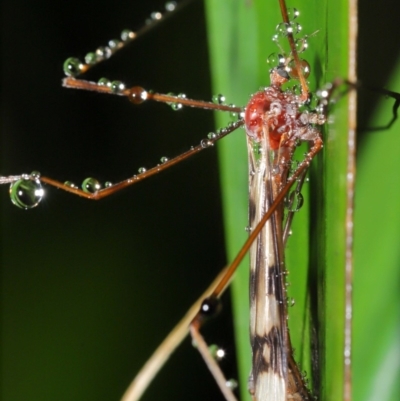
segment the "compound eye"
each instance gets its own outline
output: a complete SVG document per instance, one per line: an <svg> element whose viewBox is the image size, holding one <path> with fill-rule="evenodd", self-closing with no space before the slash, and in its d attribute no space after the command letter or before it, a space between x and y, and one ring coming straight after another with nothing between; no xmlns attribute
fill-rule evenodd
<svg viewBox="0 0 400 401"><path fill-rule="evenodd" d="M276 68L277 73L283 78L287 80L291 79L287 71L286 66L282 65L281 65Z"/></svg>

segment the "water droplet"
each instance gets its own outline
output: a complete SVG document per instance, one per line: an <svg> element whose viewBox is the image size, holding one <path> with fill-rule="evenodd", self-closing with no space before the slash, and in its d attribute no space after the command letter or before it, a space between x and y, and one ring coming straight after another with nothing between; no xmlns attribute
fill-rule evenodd
<svg viewBox="0 0 400 401"><path fill-rule="evenodd" d="M300 114L299 118L298 118L302 125L307 125L311 122L310 119L310 114L307 109ZM311 116L313 116L312 114Z"/></svg>
<svg viewBox="0 0 400 401"><path fill-rule="evenodd" d="M173 110L176 111L181 110L183 106L182 105L181 103L171 103L170 105Z"/></svg>
<svg viewBox="0 0 400 401"><path fill-rule="evenodd" d="M97 60L97 57L95 53L94 52L90 52L85 55L85 63L89 65L93 65L96 64Z"/></svg>
<svg viewBox="0 0 400 401"><path fill-rule="evenodd" d="M181 103L177 102L170 102L166 104L169 104L174 111L182 110L183 106ZM177 95L178 98L185 99L186 97L187 96L183 93L181 93ZM169 96L176 96L172 93L168 93Z"/></svg>
<svg viewBox="0 0 400 401"><path fill-rule="evenodd" d="M219 94L212 96L212 102L216 104L220 104L220 105L224 104L226 99L224 95L220 94Z"/></svg>
<svg viewBox="0 0 400 401"><path fill-rule="evenodd" d="M207 148L213 146L213 142L208 139L202 139L200 142L201 147L203 148Z"/></svg>
<svg viewBox="0 0 400 401"><path fill-rule="evenodd" d="M74 77L78 75L82 72L84 66L79 59L73 57L69 57L64 63L63 66L63 70L66 75Z"/></svg>
<svg viewBox="0 0 400 401"><path fill-rule="evenodd" d="M111 58L112 53L111 49L107 46L102 46L98 48L97 48L95 53L96 53L97 58L98 62L99 60L108 59L110 56Z"/></svg>
<svg viewBox="0 0 400 401"><path fill-rule="evenodd" d="M107 188L112 187L113 183L112 185L112 182L108 181L106 181L104 185L106 189Z"/></svg>
<svg viewBox="0 0 400 401"><path fill-rule="evenodd" d="M32 178L39 179L41 175L42 174L38 171L34 170L35 171L32 171L30 175Z"/></svg>
<svg viewBox="0 0 400 401"><path fill-rule="evenodd" d="M238 113L235 111L231 111L230 114L230 116L234 118L238 117ZM235 104L229 104L229 107L236 107Z"/></svg>
<svg viewBox="0 0 400 401"><path fill-rule="evenodd" d="M98 80L98 85L103 86L105 86L110 87L111 85L111 84L110 80L104 77L103 77Z"/></svg>
<svg viewBox="0 0 400 401"><path fill-rule="evenodd" d="M304 78L308 78L310 74L310 67L309 63L305 60L304 59L300 59L300 66ZM289 76L293 79L299 79L299 74L294 60L291 60L289 64Z"/></svg>
<svg viewBox="0 0 400 401"><path fill-rule="evenodd" d="M163 19L162 18L162 13L160 12L152 12L150 16L151 19L155 21Z"/></svg>
<svg viewBox="0 0 400 401"><path fill-rule="evenodd" d="M36 207L40 202L44 194L44 191L41 185L40 180L29 175L25 175L24 177L16 181L10 185L9 192L12 203L18 207L22 209L30 209Z"/></svg>
<svg viewBox="0 0 400 401"><path fill-rule="evenodd" d="M273 42L279 45L280 38L279 37L277 34L274 34L271 39Z"/></svg>
<svg viewBox="0 0 400 401"><path fill-rule="evenodd" d="M233 390L237 388L238 386L238 382L234 379L230 379L226 381L226 385L229 389Z"/></svg>
<svg viewBox="0 0 400 401"><path fill-rule="evenodd" d="M290 26L292 34L295 35L301 32L302 28L302 26L298 23L294 22L290 22Z"/></svg>
<svg viewBox="0 0 400 401"><path fill-rule="evenodd" d="M287 9L288 16L289 20L293 20L297 18L300 14L300 12L295 8L291 8L291 7Z"/></svg>
<svg viewBox="0 0 400 401"><path fill-rule="evenodd" d="M114 93L121 93L125 88L125 84L123 82L116 80L117 81L112 81L110 85L111 91Z"/></svg>
<svg viewBox="0 0 400 401"><path fill-rule="evenodd" d="M148 93L144 88L140 87L136 86L138 87L133 87L130 89L129 90L129 94L128 98L132 103L136 104L140 104L144 102L148 97Z"/></svg>
<svg viewBox="0 0 400 401"><path fill-rule="evenodd" d="M169 160L168 157L162 156L164 157L161 157L160 161L162 162L160 163L165 163Z"/></svg>
<svg viewBox="0 0 400 401"><path fill-rule="evenodd" d="M225 356L226 355L225 350L222 349L222 348L215 344L213 344L208 347L210 353L214 359L218 361L222 360Z"/></svg>
<svg viewBox="0 0 400 401"><path fill-rule="evenodd" d="M284 64L285 62L285 58L281 55L277 53L271 53L267 58L267 64L268 64L272 67L276 67L281 64Z"/></svg>
<svg viewBox="0 0 400 401"><path fill-rule="evenodd" d="M293 29L289 23L281 22L283 23L278 24L276 28L277 35L283 37L288 35L290 32L291 34Z"/></svg>
<svg viewBox="0 0 400 401"><path fill-rule="evenodd" d="M77 188L77 187L73 182L69 181L65 181L64 184L66 186L73 188Z"/></svg>
<svg viewBox="0 0 400 401"><path fill-rule="evenodd" d="M329 97L329 90L325 88L324 89L318 90L316 94L318 98L323 99L325 99Z"/></svg>
<svg viewBox="0 0 400 401"><path fill-rule="evenodd" d="M122 41L124 42L132 40L136 37L136 34L132 31L128 29L126 29L122 31L120 36Z"/></svg>
<svg viewBox="0 0 400 401"><path fill-rule="evenodd" d="M325 106L322 102L318 104L315 109L316 113L317 113L322 116L325 117Z"/></svg>
<svg viewBox="0 0 400 401"><path fill-rule="evenodd" d="M217 134L213 132L210 132L207 136L208 139L213 139L217 138Z"/></svg>
<svg viewBox="0 0 400 401"><path fill-rule="evenodd" d="M109 47L112 51L113 52L117 50L123 46L122 42L120 40L116 39L113 39L109 41L108 44Z"/></svg>
<svg viewBox="0 0 400 401"><path fill-rule="evenodd" d="M167 12L171 12L174 11L177 6L177 3L175 1L171 1L166 3L165 4L165 9Z"/></svg>
<svg viewBox="0 0 400 401"><path fill-rule="evenodd" d="M138 170L139 174L145 173L147 170L145 167L140 167Z"/></svg>
<svg viewBox="0 0 400 401"><path fill-rule="evenodd" d="M305 51L308 47L308 42L307 37L303 37L305 38L300 38L295 41L295 46L298 53L301 53Z"/></svg>
<svg viewBox="0 0 400 401"><path fill-rule="evenodd" d="M101 185L99 181L96 179L91 177L87 177L82 183L81 187L84 192L91 193L95 193L101 189Z"/></svg>
<svg viewBox="0 0 400 401"><path fill-rule="evenodd" d="M294 191L290 193L289 198L287 202L287 207L290 212L295 212L299 211L302 206L304 202L304 199L301 193Z"/></svg>
<svg viewBox="0 0 400 401"><path fill-rule="evenodd" d="M250 226L246 226L245 229L246 232L251 233L252 229L252 227Z"/></svg>
<svg viewBox="0 0 400 401"><path fill-rule="evenodd" d="M275 175L280 173L280 167L278 165L274 165L272 169L272 174Z"/></svg>

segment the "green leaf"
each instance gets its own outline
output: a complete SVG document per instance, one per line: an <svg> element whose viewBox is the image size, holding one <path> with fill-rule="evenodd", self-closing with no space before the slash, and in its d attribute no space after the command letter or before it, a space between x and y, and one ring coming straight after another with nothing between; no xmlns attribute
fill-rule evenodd
<svg viewBox="0 0 400 401"><path fill-rule="evenodd" d="M400 331L399 308L399 270L400 256L398 242L400 231L399 199L400 193L395 162L400 150L399 126L397 122L388 130L383 130L375 133L361 132L362 143L359 148L357 168L356 204L355 215L355 258L354 287L354 394L356 400L398 400L400 396L399 378L400 366L400 354L399 339ZM379 126L391 119L393 99L382 99L376 111L367 122L369 128ZM396 73L386 86L392 90L400 91L400 77ZM394 71L399 71L400 63Z"/></svg>
<svg viewBox="0 0 400 401"><path fill-rule="evenodd" d="M398 244L400 220L398 208L399 190L396 167L393 163L400 150L399 126L394 124L392 129L374 134L361 133L362 142L358 153L356 194L354 255L353 360L353 395L355 400L396 400L400 397L399 378L399 344L400 325L398 312L399 296L399 257ZM297 350L296 356L302 366L310 373L308 344L309 336L308 320L318 335L313 341L319 352L320 385L313 379L321 400L343 400L343 365L345 226L347 170L347 99L342 97L331 113L330 122L324 130L325 150L313 161L309 194L304 188L303 193L309 201L296 218L286 255L291 284L290 293L296 300L296 307L290 310L291 334ZM259 86L268 84L267 69L264 61L269 54L276 51L270 40L275 25L281 20L277 2L240 2L208 1L209 35L214 91L226 94L229 102L244 104L251 93L256 91ZM338 77L347 77L348 49L348 1L298 1L294 4L302 12L299 20L306 35L318 31L309 41L310 47L305 56L312 66L311 90ZM220 151L228 257L233 258L244 239L247 182L242 169L247 170L244 139L231 139L231 143L221 143ZM242 400L247 396L246 384L250 361L248 334L247 266L245 262L233 286L236 333L239 356ZM391 118L392 101L383 100L374 116L359 115L362 126L378 126ZM399 79L390 81L388 88L400 91ZM226 124L222 117L217 116L217 126ZM363 65L370 63L371 50ZM367 30L362 19L363 34ZM365 47L360 36L360 48ZM369 39L368 49L373 46Z"/></svg>
<svg viewBox="0 0 400 401"><path fill-rule="evenodd" d="M342 398L343 376L344 286L346 184L347 142L347 100L342 98L333 113L334 122L324 129L325 149L313 163L310 175L312 180L309 188L302 191L309 201L296 218L293 228L294 235L289 242L286 258L290 275L291 289L288 294L296 299L296 307L290 310L291 336L296 349L296 357L311 376L310 363L310 330L308 326L310 319L313 346L320 355L319 377L314 373L312 380L315 392L324 400L338 400ZM269 54L279 51L270 39L274 33L275 27L281 20L278 2L268 2L256 1L246 6L245 2L208 1L208 7L210 51L213 68L213 79L214 91L224 93L230 103L245 104L250 94L269 83L268 70L265 60ZM304 56L311 65L310 87L312 91L337 77L347 77L347 23L348 17L347 2L309 1L299 1L288 6L295 6L302 12L299 21L305 34L318 33L309 38L309 48ZM247 188L247 168L244 137L220 146L221 169L228 255L230 260L244 241ZM250 356L248 334L247 263L242 268L233 286L233 290L237 344L239 355L242 400L247 396L245 381L250 370ZM222 117L217 116L217 126L226 124ZM245 135L241 132L235 136Z"/></svg>

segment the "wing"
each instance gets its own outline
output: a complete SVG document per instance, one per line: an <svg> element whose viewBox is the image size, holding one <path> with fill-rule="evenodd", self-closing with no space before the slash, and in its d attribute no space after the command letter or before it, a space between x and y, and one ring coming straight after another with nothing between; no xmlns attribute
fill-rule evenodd
<svg viewBox="0 0 400 401"><path fill-rule="evenodd" d="M277 210L266 224L251 248L250 257L250 330L253 359L253 367L249 382L250 391L255 401L286 401L287 387L287 353L286 300L284 288L284 274L283 247L281 230L282 222L282 210ZM252 139L248 139L249 166L249 201L250 227L255 227L270 206L274 196L273 189L274 185L271 181L272 163L269 158L270 152L266 135L259 143L255 144Z"/></svg>

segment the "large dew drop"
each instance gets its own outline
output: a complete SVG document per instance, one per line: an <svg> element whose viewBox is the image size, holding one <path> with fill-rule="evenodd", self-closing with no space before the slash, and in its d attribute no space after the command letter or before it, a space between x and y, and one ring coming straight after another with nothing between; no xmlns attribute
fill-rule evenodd
<svg viewBox="0 0 400 401"><path fill-rule="evenodd" d="M144 89L141 87L133 87L129 89L129 93L128 98L132 103L136 104L140 104L147 100L148 96L148 92Z"/></svg>
<svg viewBox="0 0 400 401"><path fill-rule="evenodd" d="M128 29L126 29L122 31L120 36L122 41L125 42L132 40L136 37L136 34L132 31Z"/></svg>
<svg viewBox="0 0 400 401"><path fill-rule="evenodd" d="M300 63L299 68L301 69L303 76L307 79L310 74L311 71L309 63L305 60L304 59L300 59ZM289 69L289 74L290 78L295 79L299 79L299 73L295 63L293 59L289 64L290 70Z"/></svg>
<svg viewBox="0 0 400 401"><path fill-rule="evenodd" d="M287 207L290 213L291 212L298 212L303 205L304 201L304 199L301 193L299 192L293 191L289 196L289 198L287 202Z"/></svg>
<svg viewBox="0 0 400 401"><path fill-rule="evenodd" d="M226 99L224 95L220 94L219 94L212 96L212 101L213 103L221 105L225 103Z"/></svg>
<svg viewBox="0 0 400 401"><path fill-rule="evenodd" d="M64 62L63 67L64 73L68 76L74 77L78 75L82 72L83 66L83 65L79 59L72 57L70 57Z"/></svg>
<svg viewBox="0 0 400 401"><path fill-rule="evenodd" d="M177 6L177 3L174 1L170 1L166 3L165 4L165 9L167 12L171 12L175 10Z"/></svg>
<svg viewBox="0 0 400 401"><path fill-rule="evenodd" d="M22 209L31 209L37 206L40 202L44 194L44 191L42 187L39 179L28 175L11 184L9 191L11 200L13 204Z"/></svg>
<svg viewBox="0 0 400 401"><path fill-rule="evenodd" d="M111 91L114 93L121 93L125 88L125 84L123 82L119 81L115 80L117 81L112 81L110 85Z"/></svg>
<svg viewBox="0 0 400 401"><path fill-rule="evenodd" d="M82 189L84 192L91 193L95 193L101 189L101 185L99 181L97 179L89 177L84 180L82 184Z"/></svg>
<svg viewBox="0 0 400 401"><path fill-rule="evenodd" d="M300 12L295 8L289 8L287 9L288 15L288 17L290 21L291 21L297 18L300 14Z"/></svg>

